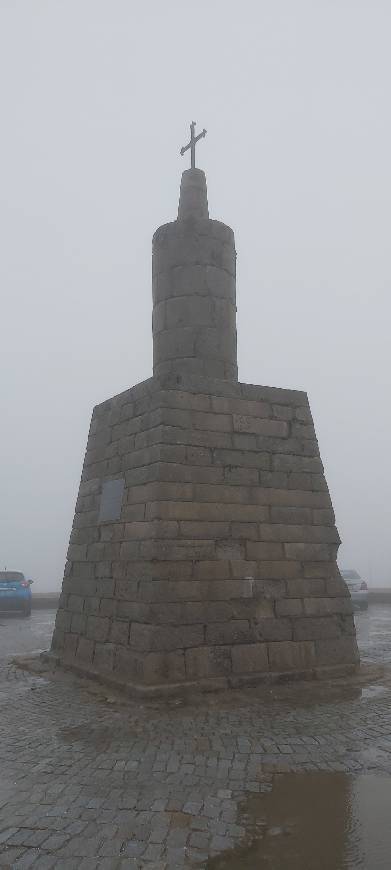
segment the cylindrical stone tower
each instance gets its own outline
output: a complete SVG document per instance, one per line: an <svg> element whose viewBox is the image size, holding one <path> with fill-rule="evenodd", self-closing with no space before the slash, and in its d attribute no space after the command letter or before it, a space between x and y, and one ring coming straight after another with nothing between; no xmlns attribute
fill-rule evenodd
<svg viewBox="0 0 391 870"><path fill-rule="evenodd" d="M236 292L236 256L233 230L221 222L209 219L205 173L199 169L188 169L182 175L178 215L177 220L157 228L153 238L153 369L156 376L172 373L199 375L237 381Z"/></svg>

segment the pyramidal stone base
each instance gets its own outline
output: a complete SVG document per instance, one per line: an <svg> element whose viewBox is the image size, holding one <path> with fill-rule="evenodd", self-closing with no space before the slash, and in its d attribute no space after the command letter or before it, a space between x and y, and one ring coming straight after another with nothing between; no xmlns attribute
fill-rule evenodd
<svg viewBox="0 0 391 870"><path fill-rule="evenodd" d="M306 393L202 377L171 375L153 378L97 406L93 413L52 646L52 656L61 664L140 692L169 692L188 687L211 689L243 685L271 679L327 676L352 672L359 662L350 596L335 564L339 540Z"/></svg>

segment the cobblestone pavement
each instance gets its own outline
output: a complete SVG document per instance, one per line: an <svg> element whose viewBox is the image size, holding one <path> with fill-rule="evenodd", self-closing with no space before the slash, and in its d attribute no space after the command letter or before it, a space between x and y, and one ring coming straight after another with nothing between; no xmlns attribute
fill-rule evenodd
<svg viewBox="0 0 391 870"><path fill-rule="evenodd" d="M71 675L39 676L15 666L11 655L29 653L49 645L54 613L34 611L31 620L0 617L0 867L29 868L108 868L154 868L205 867L209 856L242 843L248 832L240 812L240 802L249 795L271 791L275 771L330 771L391 773L391 667L391 607L372 607L369 614L356 615L365 674L352 683L335 686L324 683L257 689L192 698L184 702L136 702Z"/></svg>

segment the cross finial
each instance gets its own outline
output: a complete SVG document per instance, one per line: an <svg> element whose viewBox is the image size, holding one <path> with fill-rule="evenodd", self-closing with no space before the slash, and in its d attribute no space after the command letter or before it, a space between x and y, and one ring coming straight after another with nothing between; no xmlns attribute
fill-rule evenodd
<svg viewBox="0 0 391 870"><path fill-rule="evenodd" d="M200 139L205 137L207 131L204 128L201 133L196 136L195 131L196 122L192 121L190 125L190 142L185 146L181 148L180 152L182 156L189 148L191 152L191 168L194 169L195 167L195 145Z"/></svg>

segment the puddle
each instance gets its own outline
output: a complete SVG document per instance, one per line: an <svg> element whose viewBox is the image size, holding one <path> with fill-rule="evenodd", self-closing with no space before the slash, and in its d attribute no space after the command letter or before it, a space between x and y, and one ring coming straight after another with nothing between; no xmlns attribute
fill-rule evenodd
<svg viewBox="0 0 391 870"><path fill-rule="evenodd" d="M362 688L361 692L361 696L362 700L375 698L383 694L387 691L387 687L380 685L372 685Z"/></svg>
<svg viewBox="0 0 391 870"><path fill-rule="evenodd" d="M271 793L250 799L242 808L242 823L248 832L248 842L243 846L223 853L209 860L207 867L211 870L295 870L389 870L391 863L391 830L390 823L391 777L379 776L369 774L355 777L343 774L310 773L275 775Z"/></svg>

